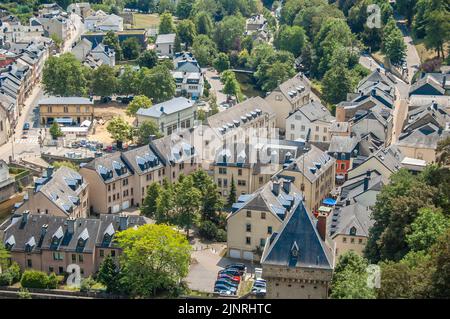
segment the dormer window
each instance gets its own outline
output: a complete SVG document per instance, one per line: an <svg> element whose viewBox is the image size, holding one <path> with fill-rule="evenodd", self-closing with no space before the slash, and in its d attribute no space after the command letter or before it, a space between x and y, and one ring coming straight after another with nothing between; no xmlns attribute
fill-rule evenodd
<svg viewBox="0 0 450 319"><path fill-rule="evenodd" d="M356 227L355 228L354 226L350 228L350 234L351 236L355 236L356 234L356 230L357 232Z"/></svg>

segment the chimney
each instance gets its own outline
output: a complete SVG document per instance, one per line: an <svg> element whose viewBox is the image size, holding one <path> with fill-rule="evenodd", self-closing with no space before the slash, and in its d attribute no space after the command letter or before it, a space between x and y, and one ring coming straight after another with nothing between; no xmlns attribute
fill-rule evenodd
<svg viewBox="0 0 450 319"><path fill-rule="evenodd" d="M128 227L128 216L122 213L119 216L119 230L122 231L127 229Z"/></svg>
<svg viewBox="0 0 450 319"><path fill-rule="evenodd" d="M365 178L364 179L364 191L367 191L369 186L370 175L370 171L369 170L366 174Z"/></svg>
<svg viewBox="0 0 450 319"><path fill-rule="evenodd" d="M438 107L438 103L435 101L433 101L432 104L433 109L436 111L437 111Z"/></svg>
<svg viewBox="0 0 450 319"><path fill-rule="evenodd" d="M70 217L68 218L67 219L67 231L68 233L73 235L75 232L75 227L76 219L74 217Z"/></svg>
<svg viewBox="0 0 450 319"><path fill-rule="evenodd" d="M289 194L291 189L291 181L285 180L283 182L283 188L285 192Z"/></svg>
<svg viewBox="0 0 450 319"><path fill-rule="evenodd" d="M30 212L27 210L23 212L22 215L22 224L26 224L28 220Z"/></svg>
<svg viewBox="0 0 450 319"><path fill-rule="evenodd" d="M337 106L336 109L336 121L339 122L345 122L345 117L346 115L345 108L341 106Z"/></svg>
<svg viewBox="0 0 450 319"><path fill-rule="evenodd" d="M163 113L164 113L164 108L162 105L160 108L160 112Z"/></svg>
<svg viewBox="0 0 450 319"><path fill-rule="evenodd" d="M444 88L445 90L446 80L446 76L444 73L442 83L442 88Z"/></svg>
<svg viewBox="0 0 450 319"><path fill-rule="evenodd" d="M48 228L48 224L45 224L41 226L41 229L40 236L43 237L45 236Z"/></svg>
<svg viewBox="0 0 450 319"><path fill-rule="evenodd" d="M279 194L280 187L280 183L278 181L274 181L272 184L272 193L276 196L280 195Z"/></svg>
<svg viewBox="0 0 450 319"><path fill-rule="evenodd" d="M319 235L324 242L327 234L327 214L320 211L317 217L317 223L316 225Z"/></svg>
<svg viewBox="0 0 450 319"><path fill-rule="evenodd" d="M49 178L53 175L54 167L50 165L50 166L47 167L47 177Z"/></svg>
<svg viewBox="0 0 450 319"><path fill-rule="evenodd" d="M376 90L374 87L371 91L371 95L374 96L376 96Z"/></svg>

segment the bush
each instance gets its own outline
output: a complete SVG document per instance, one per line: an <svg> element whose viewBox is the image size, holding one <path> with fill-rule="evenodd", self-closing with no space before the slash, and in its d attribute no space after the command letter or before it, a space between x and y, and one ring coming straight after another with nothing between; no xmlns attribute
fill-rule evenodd
<svg viewBox="0 0 450 319"><path fill-rule="evenodd" d="M0 286L9 286L13 284L13 277L10 272L5 271L7 272L1 273L0 274Z"/></svg>
<svg viewBox="0 0 450 319"><path fill-rule="evenodd" d="M32 299L31 294L29 292L26 288L21 288L18 294L19 299Z"/></svg>
<svg viewBox="0 0 450 319"><path fill-rule="evenodd" d="M20 281L21 277L21 273L20 266L15 262L12 263L12 264L7 270L8 273L11 274L13 280L13 284Z"/></svg>
<svg viewBox="0 0 450 319"><path fill-rule="evenodd" d="M58 277L55 273L51 273L48 277L47 282L47 288L52 289L56 289L58 286L59 282Z"/></svg>
<svg viewBox="0 0 450 319"><path fill-rule="evenodd" d="M80 291L83 292L88 292L92 290L92 288L98 283L91 277L90 277L83 279L81 282Z"/></svg>
<svg viewBox="0 0 450 319"><path fill-rule="evenodd" d="M227 240L227 233L226 231L222 229L218 229L216 239L216 241L221 242L226 242Z"/></svg>
<svg viewBox="0 0 450 319"><path fill-rule="evenodd" d="M44 289L48 287L49 277L46 273L40 271L30 270L26 270L23 274L21 280L21 286L25 288L39 288Z"/></svg>

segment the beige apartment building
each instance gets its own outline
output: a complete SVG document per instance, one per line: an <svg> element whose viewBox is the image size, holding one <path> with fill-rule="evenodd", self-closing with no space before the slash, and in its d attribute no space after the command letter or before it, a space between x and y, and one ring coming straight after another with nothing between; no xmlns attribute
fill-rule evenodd
<svg viewBox="0 0 450 319"><path fill-rule="evenodd" d="M296 187L301 190L304 195L306 209L310 212L316 212L321 205L323 200L330 195L335 186L335 166L336 160L325 152L313 145L310 145L310 149L304 154L281 170L277 175L277 176L291 179Z"/></svg>
<svg viewBox="0 0 450 319"><path fill-rule="evenodd" d="M80 174L88 181L91 190L96 190L90 192L90 212L97 214L116 214L123 210L135 205L134 198L134 194L137 190L133 180L133 173L125 163L120 152L96 158L80 168Z"/></svg>
<svg viewBox="0 0 450 319"><path fill-rule="evenodd" d="M89 190L87 181L78 172L66 167L61 167L55 172L53 167L48 167L42 176L36 179L33 186L28 189L28 195L21 206L16 209L16 212L32 211L33 213L64 217L85 218L89 217Z"/></svg>
<svg viewBox="0 0 450 319"><path fill-rule="evenodd" d="M262 270L262 276L266 281L267 285L265 298L302 299L327 299L334 266L334 257L332 249L326 235L325 219L320 219L316 222L312 220L312 215L305 209L302 200L293 207L292 211L283 222L278 232L273 234L266 242L261 260Z"/></svg>
<svg viewBox="0 0 450 319"><path fill-rule="evenodd" d="M238 104L212 116L208 117L207 121L210 127L222 140L224 145L236 143L247 144L252 137L271 138L276 137L275 131L276 117L275 110L265 100L260 97L252 97Z"/></svg>
<svg viewBox="0 0 450 319"><path fill-rule="evenodd" d="M310 96L311 88L310 81L302 73L298 73L297 75L281 84L265 97L265 101L270 105L276 114L276 127L283 131L286 129L286 120L290 113L294 111L301 106L310 102Z"/></svg>
<svg viewBox="0 0 450 319"><path fill-rule="evenodd" d="M38 104L40 112L41 122L42 125L51 124L55 121L64 123L69 120L73 123L80 125L83 121L87 120L92 121L94 117L94 103L92 99L80 97L51 97L40 100Z"/></svg>
<svg viewBox="0 0 450 319"><path fill-rule="evenodd" d="M304 153L305 143L296 141L271 139L255 139L251 144L233 144L218 151L215 160L212 165L213 178L219 189L219 193L226 199L230 192L232 181L234 181L237 195L250 194L265 185L275 173L279 171L285 164L297 158Z"/></svg>
<svg viewBox="0 0 450 319"><path fill-rule="evenodd" d="M227 218L227 240L228 256L232 258L248 260L259 260L266 242L267 237L278 231L282 222L290 212L291 208L301 200L301 195L299 190L294 187L289 180L272 180L267 183L261 188L252 194L240 196L237 203L233 205L232 213Z"/></svg>
<svg viewBox="0 0 450 319"><path fill-rule="evenodd" d="M116 232L148 223L147 219L141 216L109 215L101 215L99 219L71 218L56 216L31 214L27 211L21 214L17 214L0 225L0 240L11 254L11 260L18 263L22 271L29 269L39 270L48 273L53 273L64 275L74 270L68 266L74 264L80 266L80 274L83 279L97 272L104 258L109 255L114 258L119 258L121 250L113 241Z"/></svg>

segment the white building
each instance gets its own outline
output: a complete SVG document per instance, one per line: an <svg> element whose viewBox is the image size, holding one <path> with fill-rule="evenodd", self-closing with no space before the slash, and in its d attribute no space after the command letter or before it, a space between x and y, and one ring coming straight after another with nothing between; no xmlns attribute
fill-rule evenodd
<svg viewBox="0 0 450 319"><path fill-rule="evenodd" d="M289 116L286 120L286 139L294 140L301 139L306 141L323 142L329 142L331 138L330 131L331 126L335 119L331 114L329 110L319 102L315 101L312 101L300 107Z"/></svg>
<svg viewBox="0 0 450 319"><path fill-rule="evenodd" d="M197 61L193 56L192 53L186 52L182 52L184 53L176 54L174 61L174 71L172 71L172 75L175 80L176 84L176 94L179 95L185 96L194 100L196 100L203 95L204 86L204 82L203 73Z"/></svg>
<svg viewBox="0 0 450 319"><path fill-rule="evenodd" d="M161 56L166 56L173 57L174 53L174 46L176 34L172 33L173 34L162 34L158 35L155 43L156 47L156 52Z"/></svg>

